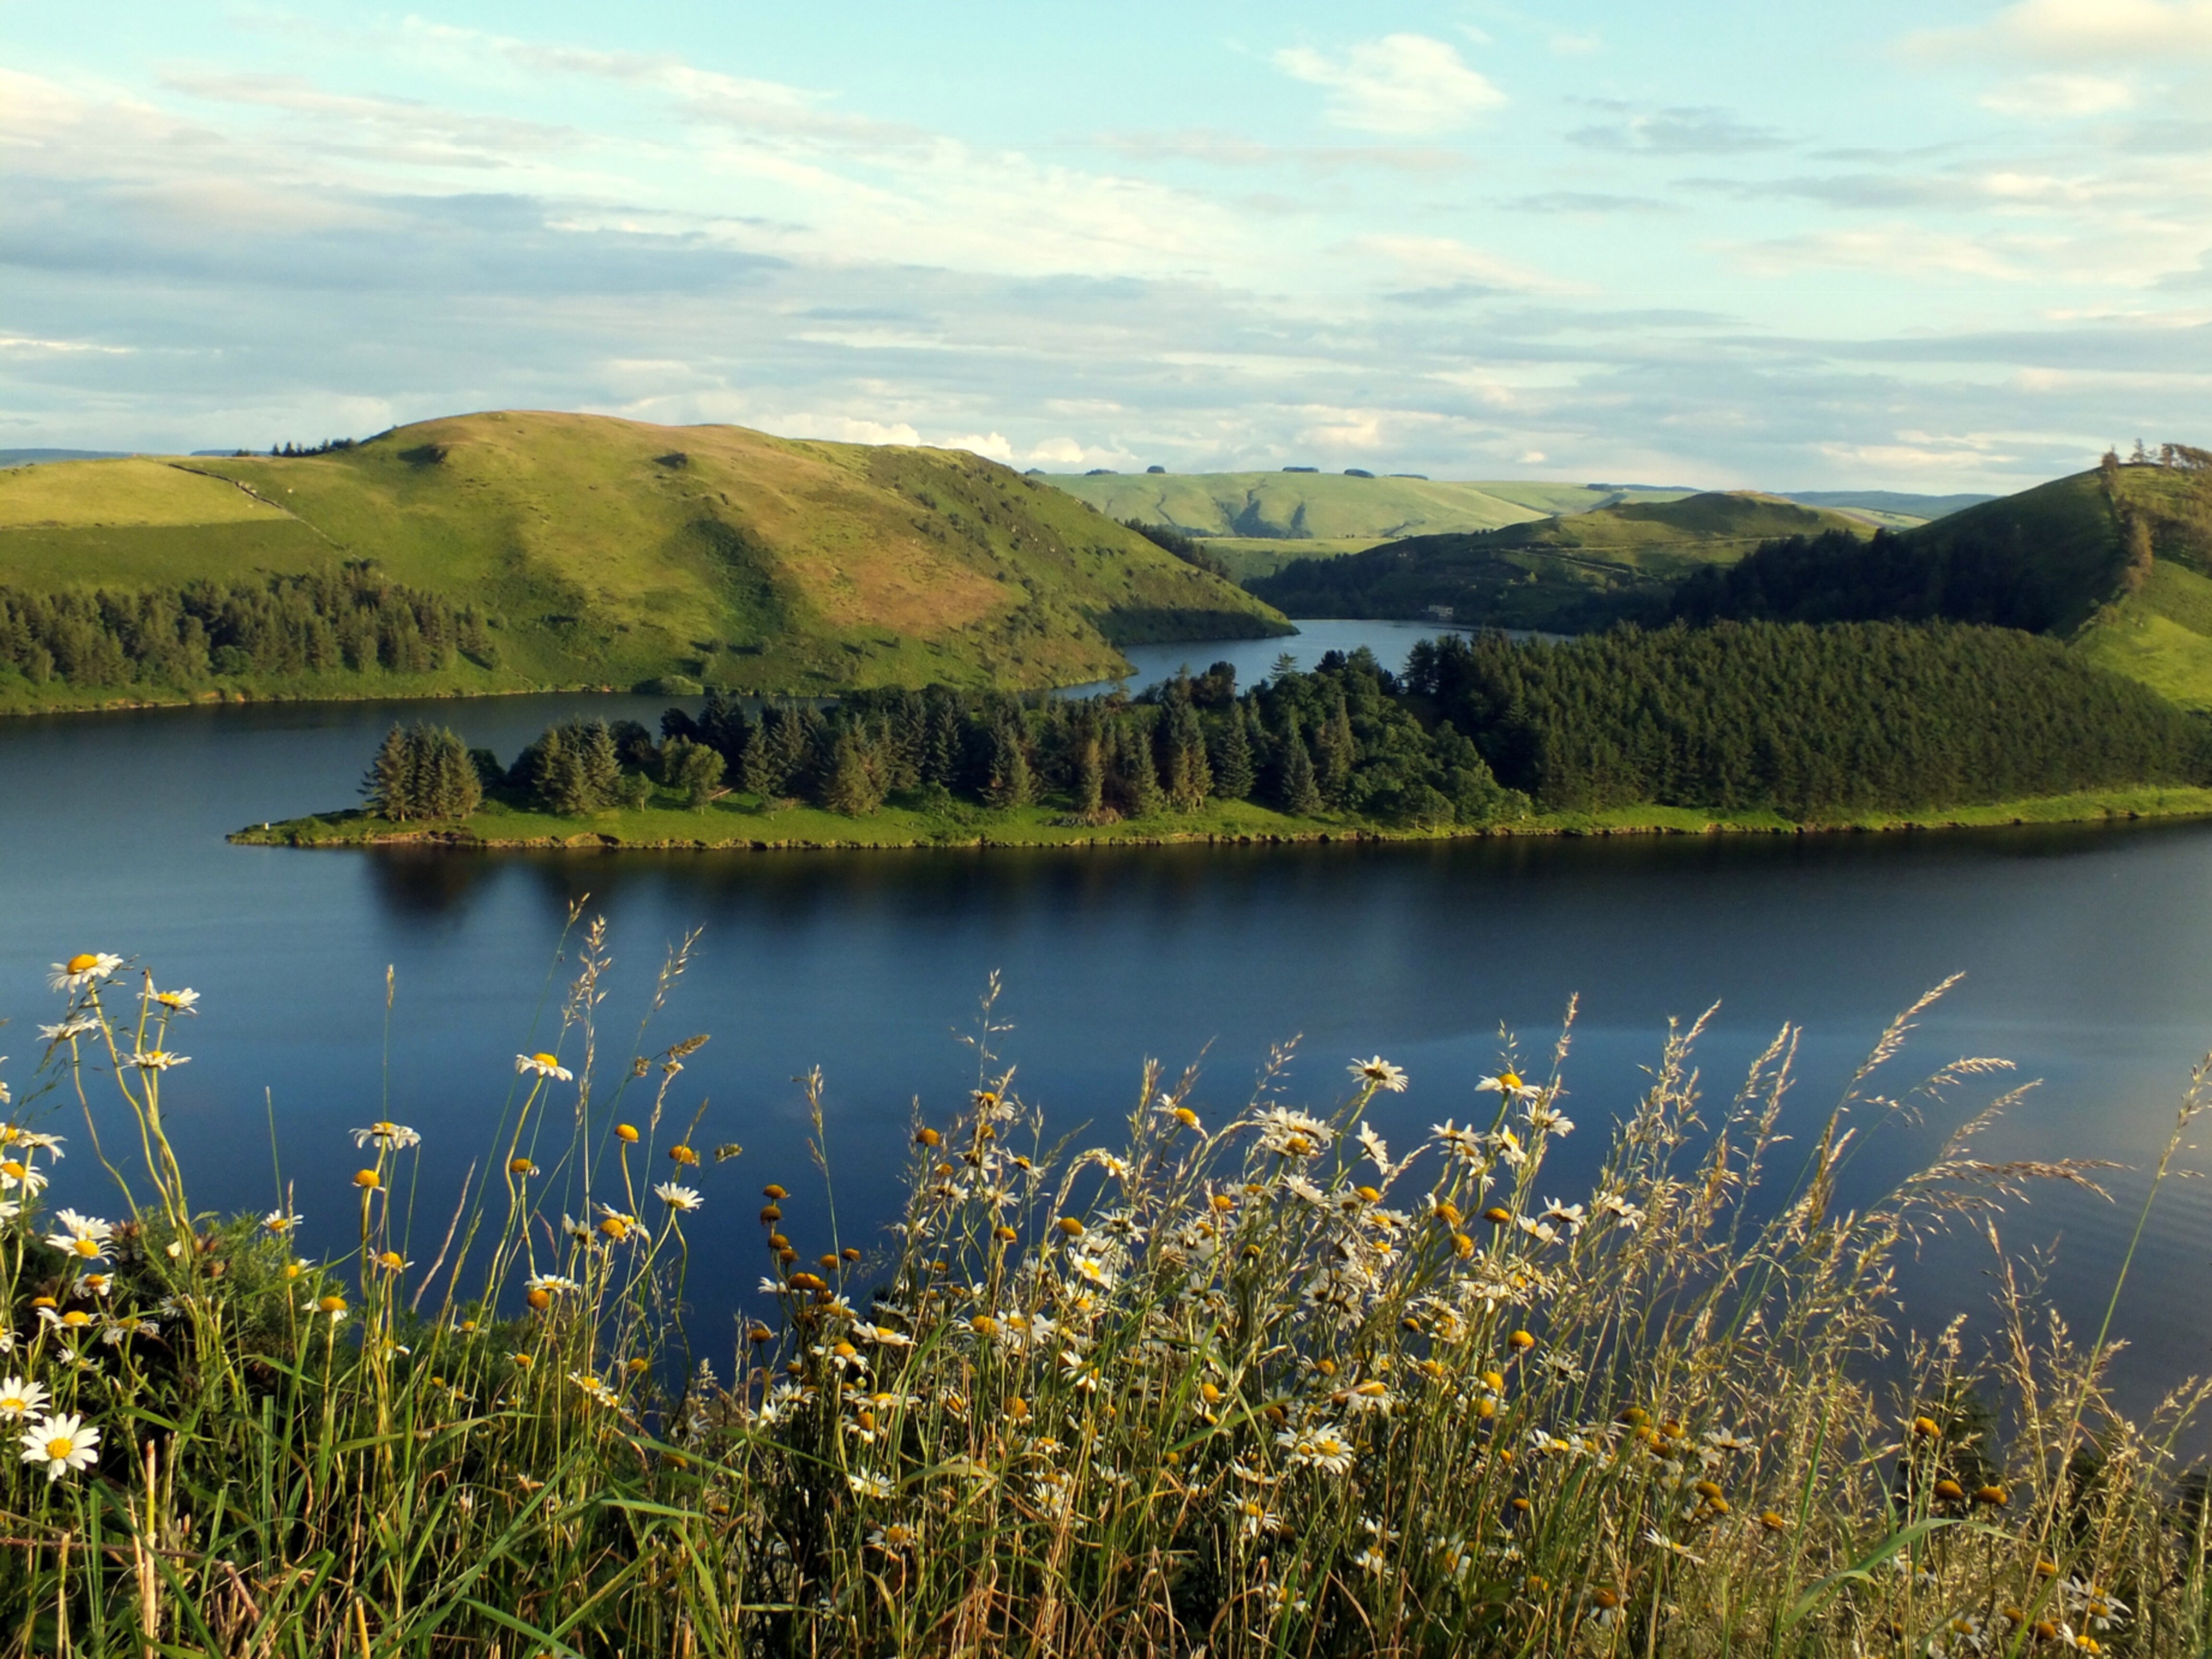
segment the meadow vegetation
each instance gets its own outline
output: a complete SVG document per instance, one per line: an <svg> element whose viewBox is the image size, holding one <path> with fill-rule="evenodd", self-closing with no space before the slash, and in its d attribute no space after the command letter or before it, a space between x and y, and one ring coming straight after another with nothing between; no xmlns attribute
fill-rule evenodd
<svg viewBox="0 0 2212 1659"><path fill-rule="evenodd" d="M2204 1482L2172 1467L2205 1387L2183 1386L2144 1424L2121 1416L2104 1385L2118 1332L2070 1333L2005 1261L1993 1218L2039 1181L2094 1182L2094 1164L1991 1163L1978 1140L2008 1103L1999 1060L1958 1060L1911 1089L1887 1081L1921 1002L1899 1019L1826 1112L1793 1104L1796 1032L1784 1029L1733 1091L1709 1096L1694 1060L1701 1024L1668 1030L1638 1104L1611 1127L1572 1121L1566 1037L1532 1062L1506 1042L1473 1117L1393 1148L1368 1108L1407 1079L1387 1058L1330 1057L1310 1080L1279 1050L1242 1098L1147 1063L1119 1132L1099 1143L1064 1139L1016 1089L988 996L974 1033L975 1091L958 1109L914 1115L903 1200L842 1194L819 1214L896 1215L890 1227L793 1237L790 1188L836 1174L822 1075L803 1079L812 1168L754 1170L735 1146L704 1147L678 1099L686 1062L708 1038L657 1035L687 965L688 941L662 968L631 1044L607 1030L608 941L590 924L549 1050L516 1055L513 1095L483 1108L481 1152L457 1211L416 1196L422 1133L398 1121L361 1126L350 1182L228 1219L195 1209L161 1098L198 998L98 952L56 964L57 1018L4 1135L7 1462L0 1593L10 1653L244 1654L1794 1655L2156 1654L2201 1650L2208 1634ZM1933 1229L1981 1231L1996 1253L1990 1328L1908 1334L1890 1322L1899 1258ZM704 1206L759 1203L758 1313L728 1338L685 1327L686 1281L735 1264L692 1260L685 1228ZM1852 1161L1871 1139L1924 1113L1951 1126L1936 1162L1886 1196L1858 1192ZM1571 1133L1609 1137L1591 1190L1562 1200L1547 1166ZM344 1249L303 1258L297 1206L346 1214ZM2199 1070L2136 1225L2212 1091Z"/></svg>
<svg viewBox="0 0 2212 1659"><path fill-rule="evenodd" d="M932 683L1029 688L1085 682L1126 672L1119 646L1166 639L1250 637L1289 630L1267 605L1055 490L967 453L785 441L734 427L668 428L594 416L505 411L422 422L362 442L285 455L76 462L0 472L0 615L12 619L0 658L0 708L85 707L218 695L317 696L440 695L666 680L761 692L826 693L854 686ZM382 641L371 654L342 644L369 589L419 596L476 624L421 660ZM236 606L283 612L275 628L230 623Z"/></svg>

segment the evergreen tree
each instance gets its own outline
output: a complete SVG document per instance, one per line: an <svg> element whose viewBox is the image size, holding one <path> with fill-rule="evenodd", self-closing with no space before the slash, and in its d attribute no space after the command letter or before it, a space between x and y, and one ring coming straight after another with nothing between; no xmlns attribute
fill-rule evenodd
<svg viewBox="0 0 2212 1659"><path fill-rule="evenodd" d="M1206 757L1203 731L1190 699L1188 681L1180 677L1170 687L1158 728L1160 771L1170 803L1179 811L1197 811L1212 788L1211 769Z"/></svg>
<svg viewBox="0 0 2212 1659"><path fill-rule="evenodd" d="M1095 731L1085 731L1077 741L1073 784L1071 791L1077 812L1088 819L1097 819L1103 811L1104 777L1099 740Z"/></svg>
<svg viewBox="0 0 2212 1659"><path fill-rule="evenodd" d="M851 817L863 817L876 811L881 805L884 794L865 745L856 733L848 729L839 733L832 746L824 779L823 804L830 810Z"/></svg>
<svg viewBox="0 0 2212 1659"><path fill-rule="evenodd" d="M1148 733L1130 721L1116 721L1108 728L1109 736L1105 780L1107 804L1126 817L1148 817L1160 810L1162 796Z"/></svg>
<svg viewBox="0 0 2212 1659"><path fill-rule="evenodd" d="M410 735L416 798L425 817L452 820L465 819L482 804L483 788L477 769L463 741L449 729L418 725Z"/></svg>
<svg viewBox="0 0 2212 1659"><path fill-rule="evenodd" d="M1034 781L1026 751L1025 738L1018 724L1011 720L998 725L992 732L990 771L984 795L988 805L1001 809L1029 805L1034 797Z"/></svg>
<svg viewBox="0 0 2212 1659"><path fill-rule="evenodd" d="M1312 758L1299 729L1295 709L1285 708L1278 757L1275 794L1278 809L1292 816L1312 817L1321 812L1323 804L1316 782Z"/></svg>
<svg viewBox="0 0 2212 1659"><path fill-rule="evenodd" d="M663 782L684 796L687 805L695 811L703 811L710 803L726 775L726 764L720 751L707 744L675 737L662 747Z"/></svg>
<svg viewBox="0 0 2212 1659"><path fill-rule="evenodd" d="M1212 793L1223 799L1249 799L1255 783L1255 761L1242 706L1232 702L1225 714L1212 728L1210 763L1212 775Z"/></svg>
<svg viewBox="0 0 2212 1659"><path fill-rule="evenodd" d="M405 822L417 816L413 765L413 749L402 728L395 723L379 747L362 786L370 811L393 822Z"/></svg>

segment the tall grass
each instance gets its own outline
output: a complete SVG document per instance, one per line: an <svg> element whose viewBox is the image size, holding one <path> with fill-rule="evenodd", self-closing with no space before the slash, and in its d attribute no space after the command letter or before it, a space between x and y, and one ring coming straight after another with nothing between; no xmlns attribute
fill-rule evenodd
<svg viewBox="0 0 2212 1659"><path fill-rule="evenodd" d="M1382 1059L1357 1064L1329 1103L1298 1105L1282 1053L1238 1108L1148 1066L1116 1146L1061 1145L1010 1085L986 1001L971 1103L951 1120L915 1122L904 1211L887 1237L786 1239L780 1188L765 1193L761 1322L731 1352L693 1350L682 1326L689 1215L702 1158L667 1097L697 1043L649 1036L686 965L681 949L662 971L633 1054L602 1043L606 943L586 929L555 1054L518 1057L518 1085L459 1212L413 1225L414 1131L368 1125L347 1205L358 1243L342 1261L300 1260L289 1209L225 1221L195 1212L166 1130L161 1090L190 1000L102 956L62 964L38 1097L7 1134L0 1267L11 1333L0 1401L24 1451L0 1474L0 1615L13 1654L1392 1654L1815 1655L2202 1651L2208 1638L2205 1483L2174 1480L2174 1448L2204 1389L2181 1390L2144 1425L2121 1417L2103 1387L2112 1331L2081 1344L2003 1273L1996 1344L1978 1358L1958 1326L1915 1340L1889 1322L1899 1254L1932 1228L1977 1227L2031 1180L2092 1181L2088 1164L1993 1164L1973 1145L2010 1096L1966 1119L1932 1166L1869 1208L1844 1208L1838 1184L1869 1132L1980 1085L1998 1062L1964 1060L1894 1095L1883 1084L1922 1002L1899 1018L1812 1135L1780 1136L1796 1036L1784 1029L1724 1102L1707 1103L1692 1060L1702 1024L1671 1030L1589 1194L1554 1202L1544 1171L1567 1120L1564 1037L1544 1066L1480 1079L1484 1115L1393 1149L1366 1114L1403 1076ZM86 1202L81 1155L107 1166L125 1220L46 1212L48 1180ZM2202 1069L2180 1106L2167 1161L2212 1095ZM809 1083L817 1164L830 1173L818 1078Z"/></svg>

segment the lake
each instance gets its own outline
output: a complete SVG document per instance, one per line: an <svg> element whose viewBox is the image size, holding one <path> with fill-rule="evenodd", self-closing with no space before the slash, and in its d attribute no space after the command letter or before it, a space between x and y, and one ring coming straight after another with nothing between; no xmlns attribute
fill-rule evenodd
<svg viewBox="0 0 2212 1659"><path fill-rule="evenodd" d="M1427 845L833 854L312 852L227 846L229 829L349 803L374 741L393 720L426 712L507 758L553 719L580 710L656 721L663 700L553 696L436 704L265 705L0 721L0 1048L18 1097L31 1085L37 1023L56 1018L46 965L82 949L129 953L204 998L165 1089L198 1200L211 1207L268 1207L295 1181L310 1251L346 1248L356 1158L344 1130L389 1115L425 1133L416 1255L426 1258L514 1081L513 1056L550 1042L562 972L552 962L572 903L607 917L616 962L605 1019L610 1046L626 1043L667 946L700 927L696 957L655 1041L710 1031L674 1097L684 1116L705 1100L699 1143L742 1142L743 1158L697 1172L709 1204L693 1231L699 1321L719 1329L764 1267L753 1212L764 1182L791 1188L787 1230L810 1255L827 1240L826 1207L806 1163L798 1074L823 1066L843 1240L871 1243L890 1208L912 1100L941 1118L974 1086L974 1060L957 1041L994 969L1018 1088L1060 1124L1111 1130L1133 1102L1143 1059L1206 1065L1199 1096L1210 1121L1234 1112L1271 1043L1302 1034L1294 1092L1325 1106L1341 1097L1349 1059L1379 1053L1410 1070L1413 1088L1376 1111L1394 1140L1473 1109L1472 1083L1496 1066L1501 1024L1541 1054L1571 994L1582 1000L1568 1082L1579 1127L1547 1188L1574 1198L1670 1018L1722 1006L1703 1052L1706 1078L1723 1096L1782 1021L1806 1026L1802 1100L1824 1103L1895 1010L1951 972L1968 977L1927 1019L1900 1065L1916 1074L1963 1053L2008 1056L2044 1083L1991 1142L2002 1155L2153 1159L2191 1066L2212 1036L2212 826L2184 824L1880 836L1465 842ZM2212 1194L2183 1182L2165 1192L2120 1314L2125 1399L2136 1407L2207 1358ZM2002 1218L2008 1243L2054 1247L2051 1294L2091 1334L2143 1186L2116 1174L2117 1205L2057 1191ZM1291 640L1147 648L1147 675L1229 657L1252 676L1286 647L1302 658L1368 641L1393 665L1420 629L1333 623ZM1954 1307L1985 1309L1984 1246L1936 1245L1907 1279L1907 1317L1930 1330ZM58 1121L72 1147L55 1199L112 1213L80 1122ZM1856 1176L1864 1188L1896 1176L1936 1145L1934 1127L1877 1139ZM385 969L396 976L386 1070Z"/></svg>

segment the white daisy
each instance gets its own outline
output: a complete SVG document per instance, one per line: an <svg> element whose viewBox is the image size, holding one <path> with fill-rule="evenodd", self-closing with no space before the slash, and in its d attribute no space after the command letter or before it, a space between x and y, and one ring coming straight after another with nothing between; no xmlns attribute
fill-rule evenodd
<svg viewBox="0 0 2212 1659"><path fill-rule="evenodd" d="M70 1209L63 1209L55 1218L64 1231L48 1236L46 1242L53 1248L82 1261L104 1261L114 1231L105 1220L85 1217Z"/></svg>
<svg viewBox="0 0 2212 1659"><path fill-rule="evenodd" d="M66 963L52 964L51 989L62 992L72 992L89 987L111 975L124 964L120 957L103 952L89 952L74 955Z"/></svg>
<svg viewBox="0 0 2212 1659"><path fill-rule="evenodd" d="M49 1397L46 1389L40 1384L19 1376L11 1376L0 1382L0 1418L11 1420L25 1419L45 1406Z"/></svg>
<svg viewBox="0 0 2212 1659"><path fill-rule="evenodd" d="M34 1467L44 1462L50 1482L67 1474L82 1470L96 1462L100 1430L85 1425L80 1414L58 1414L48 1417L21 1435L21 1461Z"/></svg>
<svg viewBox="0 0 2212 1659"><path fill-rule="evenodd" d="M162 1072L189 1062L189 1057L159 1048L133 1052L124 1063L131 1067L146 1071Z"/></svg>
<svg viewBox="0 0 2212 1659"><path fill-rule="evenodd" d="M685 1212L696 1211L702 1206L702 1200L698 1190L671 1182L657 1184L653 1188L654 1194L672 1209Z"/></svg>
<svg viewBox="0 0 2212 1659"><path fill-rule="evenodd" d="M1350 1073L1370 1089L1403 1093L1410 1082L1405 1071L1378 1055L1366 1060L1354 1060L1348 1068Z"/></svg>
<svg viewBox="0 0 2212 1659"><path fill-rule="evenodd" d="M414 1128L392 1122L380 1121L365 1128L350 1131L357 1148L365 1148L373 1143L396 1150L408 1149L420 1145L422 1138Z"/></svg>
<svg viewBox="0 0 2212 1659"><path fill-rule="evenodd" d="M563 1081L572 1080L573 1073L558 1064L556 1055L541 1052L532 1055L515 1055L515 1068L518 1073L534 1073L538 1076Z"/></svg>

